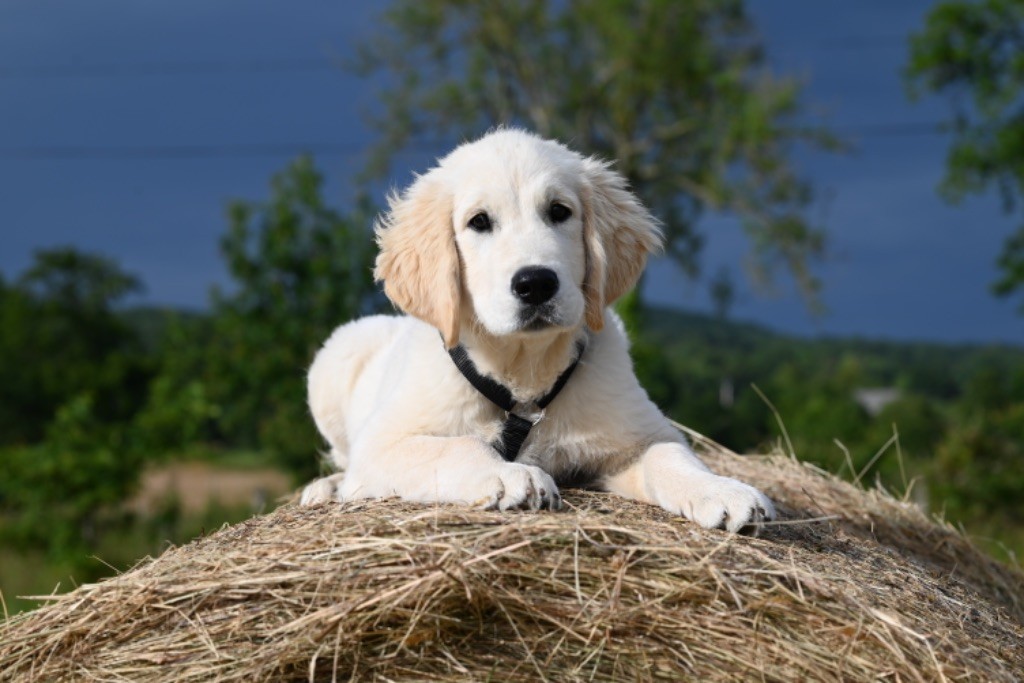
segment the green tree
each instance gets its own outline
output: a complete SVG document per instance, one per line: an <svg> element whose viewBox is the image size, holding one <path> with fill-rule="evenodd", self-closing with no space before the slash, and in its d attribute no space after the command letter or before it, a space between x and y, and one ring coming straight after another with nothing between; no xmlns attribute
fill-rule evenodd
<svg viewBox="0 0 1024 683"><path fill-rule="evenodd" d="M946 174L940 190L947 200L955 202L967 195L995 189L1000 193L1007 211L1021 213L1021 202L1024 198L1024 0L951 0L936 5L928 15L923 29L911 37L909 61L906 74L911 95L917 97L925 93L937 93L949 96L954 108L952 127L954 138L947 155ZM1023 223L1007 240L997 262L998 275L992 290L999 296L1024 295L1024 227ZM1019 309L1024 315L1024 300L1022 296Z"/></svg>
<svg viewBox="0 0 1024 683"><path fill-rule="evenodd" d="M115 507L136 485L142 463L141 451L134 446L129 425L141 402L154 365L131 328L122 321L117 305L124 297L141 289L141 282L110 259L68 248L37 251L33 265L10 286L0 283L0 383L5 397L0 403L0 462L5 463L0 483L0 537L20 547L43 550L52 558L79 566L111 518L118 516Z"/></svg>
<svg viewBox="0 0 1024 683"><path fill-rule="evenodd" d="M133 331L120 320L115 306L126 296L141 289L141 283L110 259L68 248L37 251L33 265L11 285L0 284L0 381L5 397L0 403L0 444L29 443L40 440L59 407L73 397L85 393L91 394L92 408L101 420L124 420L137 409L151 370Z"/></svg>
<svg viewBox="0 0 1024 683"><path fill-rule="evenodd" d="M65 310L84 313L109 312L113 305L128 295L142 290L142 283L137 277L123 271L115 261L101 255L86 253L71 247L61 247L36 252L34 264L19 278L19 285L37 300L51 303Z"/></svg>
<svg viewBox="0 0 1024 683"><path fill-rule="evenodd" d="M96 415L92 396L86 393L72 397L58 409L43 441L34 445L6 447L0 453L5 469L0 481L0 538L18 546L42 549L53 559L65 560L77 567L85 560L87 552L94 547L103 530L118 514L116 507L136 486L143 463L142 453L131 444L129 430L123 425L101 420Z"/></svg>
<svg viewBox="0 0 1024 683"><path fill-rule="evenodd" d="M798 124L800 86L794 80L769 73L761 46L741 0L570 0L566 2L508 0L480 3L463 0L397 0L385 12L386 29L361 46L363 73L381 71L390 75L381 106L387 113L374 119L380 138L370 172L383 174L396 153L411 146L475 136L496 125L523 125L543 135L562 139L582 151L613 159L643 200L665 223L668 253L690 276L696 276L702 237L697 222L707 210L730 212L742 218L754 248L754 276L765 281L781 264L794 275L803 292L813 297L819 285L809 266L823 251L823 232L808 222L804 212L812 198L810 186L795 173L786 157L797 140L832 147L832 137Z"/></svg>
<svg viewBox="0 0 1024 683"><path fill-rule="evenodd" d="M852 434L854 450L864 453L877 453L896 434L898 438L898 449L896 443L891 444L868 473L877 476L890 491L903 492L913 477L928 472L935 459L936 452L949 427L949 418L934 400L920 395L911 394L902 397L884 407L859 434Z"/></svg>
<svg viewBox="0 0 1024 683"><path fill-rule="evenodd" d="M932 468L935 501L950 519L1005 532L1013 529L1023 541L1024 513L1020 504L1024 496L1024 473L1020 466L1024 453L1024 402L1018 402L998 411L988 412L972 412L958 420L939 446Z"/></svg>
<svg viewBox="0 0 1024 683"><path fill-rule="evenodd" d="M150 399L139 424L164 447L184 447L193 438L222 439L234 445L259 448L274 453L279 463L304 477L315 471L319 442L305 403L305 373L315 352L336 325L376 309L382 302L372 283L371 268L375 251L370 228L372 211L364 205L347 217L328 207L322 195L323 178L309 157L300 157L272 179L268 202L235 201L228 208L229 229L221 241L221 250L234 283L227 291L214 290L211 320L172 331L173 339L159 378L152 385Z"/></svg>

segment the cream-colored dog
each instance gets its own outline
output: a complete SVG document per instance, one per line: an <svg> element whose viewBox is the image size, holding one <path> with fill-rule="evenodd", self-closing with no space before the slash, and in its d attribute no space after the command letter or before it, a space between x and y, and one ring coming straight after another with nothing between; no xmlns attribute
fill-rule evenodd
<svg viewBox="0 0 1024 683"><path fill-rule="evenodd" d="M317 355L308 375L309 406L340 473L308 485L302 503L397 496L410 501L459 503L497 509L561 507L557 483L579 483L657 505L705 526L736 531L774 517L772 503L754 487L711 473L645 393L634 376L622 321L607 307L635 284L649 253L661 245L656 222L607 163L583 157L558 143L507 128L460 146L391 201L390 211L375 228L380 249L374 273L390 299L410 317L372 316L338 327ZM518 454L508 454L507 420L515 420L470 383L448 353L461 345L473 371L510 392L520 423L533 423ZM535 404L558 383L565 384L543 411Z"/></svg>

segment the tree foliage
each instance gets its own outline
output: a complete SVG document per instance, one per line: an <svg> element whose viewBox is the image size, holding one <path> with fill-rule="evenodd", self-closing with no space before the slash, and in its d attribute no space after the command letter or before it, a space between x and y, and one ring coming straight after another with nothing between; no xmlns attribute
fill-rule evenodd
<svg viewBox="0 0 1024 683"><path fill-rule="evenodd" d="M101 255L86 253L70 247L37 251L34 263L18 280L21 288L38 301L47 303L68 312L91 314L109 312L112 306L128 295L142 290L141 281L134 275L124 272L116 262Z"/></svg>
<svg viewBox="0 0 1024 683"><path fill-rule="evenodd" d="M939 4L928 14L924 28L912 37L906 73L912 95L935 93L949 96L954 108L953 129L954 139L947 154L946 175L941 188L946 199L956 201L967 195L995 189L1001 194L1006 210L1024 216L1021 203L1024 198L1024 0L950 0ZM997 295L1008 297L1024 293L1024 227L1023 223L1007 240L997 262L999 274L992 288ZM1024 301L1022 297L1019 311L1024 312Z"/></svg>
<svg viewBox="0 0 1024 683"><path fill-rule="evenodd" d="M831 146L831 137L795 124L801 88L794 80L773 75L766 69L761 44L740 0L571 0L564 2L505 0L483 3L460 0L398 0L384 14L388 29L363 44L361 65L365 72L382 71L391 77L375 124L381 137L372 171L383 172L397 151L426 142L461 140L498 125L521 125L571 144L574 148L611 159L666 226L668 252L691 277L697 274L702 237L697 223L708 210L730 212L742 218L754 248L753 273L764 282L780 264L793 273L803 292L813 297L818 285L810 266L823 252L823 232L805 218L812 190L791 166L787 157L796 140Z"/></svg>
<svg viewBox="0 0 1024 683"><path fill-rule="evenodd" d="M221 250L234 283L228 291L214 291L212 317L175 330L159 377L151 386L149 402L141 420L151 438L164 438L162 446L182 446L198 436L275 452L280 463L293 472L309 475L315 470L318 440L305 404L305 373L317 348L336 325L375 309L381 302L370 277L375 246L369 229L371 212L365 204L351 216L343 216L328 206L323 197L323 178L309 157L300 157L272 179L269 201L234 201L228 208L228 229L221 241Z"/></svg>
<svg viewBox="0 0 1024 683"><path fill-rule="evenodd" d="M0 521L8 519L8 524L0 524L0 538L21 547L41 548L50 556L80 562L99 537L103 518L118 514L116 508L137 486L144 455L130 443L130 431L125 424L97 418L91 394L80 394L69 399L56 413L43 440L30 446L7 447L0 451L5 465L4 476L0 481Z"/></svg>
<svg viewBox="0 0 1024 683"><path fill-rule="evenodd" d="M97 521L113 505L123 499L139 479L140 453L130 444L130 424L145 393L154 365L141 348L135 333L122 319L115 305L127 295L142 288L139 280L108 258L67 248L37 251L33 264L13 285L0 284L0 382L4 397L0 404L0 460L5 466L0 482L0 537L17 545L41 548L54 557L83 556L97 532Z"/></svg>
<svg viewBox="0 0 1024 683"><path fill-rule="evenodd" d="M40 440L60 407L80 394L89 393L94 411L105 421L123 420L134 412L145 389L149 371L134 333L118 316L115 306L126 296L141 289L140 281L109 259L70 248L57 248L37 251L33 264L11 285L0 284L0 381L5 397L0 403L0 444L31 443Z"/></svg>

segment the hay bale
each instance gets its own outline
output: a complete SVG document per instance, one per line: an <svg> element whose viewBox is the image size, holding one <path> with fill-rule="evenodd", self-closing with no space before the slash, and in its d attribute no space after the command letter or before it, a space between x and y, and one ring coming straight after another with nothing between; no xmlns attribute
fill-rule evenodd
<svg viewBox="0 0 1024 683"><path fill-rule="evenodd" d="M389 501L301 508L291 505L167 552L113 579L81 587L37 611L11 618L0 627L0 680L242 681L307 679L376 680L816 680L1019 680L1024 673L1024 576L982 555L954 530L935 524L911 505L856 488L787 458L743 458L704 444L711 465L763 487L778 503L783 520L754 539L707 531L649 506L591 492L567 492L571 511L559 513L493 513Z"/></svg>

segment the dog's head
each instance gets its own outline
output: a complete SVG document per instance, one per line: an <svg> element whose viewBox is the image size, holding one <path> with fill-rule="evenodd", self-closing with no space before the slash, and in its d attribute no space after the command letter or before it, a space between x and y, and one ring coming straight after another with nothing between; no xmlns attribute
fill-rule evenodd
<svg viewBox="0 0 1024 683"><path fill-rule="evenodd" d="M462 324L477 324L494 336L533 335L579 327L584 322L596 332L603 327L604 309L634 286L650 252L659 247L661 236L655 220L628 189L625 179L602 161L581 156L558 143L516 130L504 129L458 147L401 194L390 197L390 210L375 226L379 249L374 276L383 282L386 295L402 310L439 328L447 346L457 345Z"/></svg>

